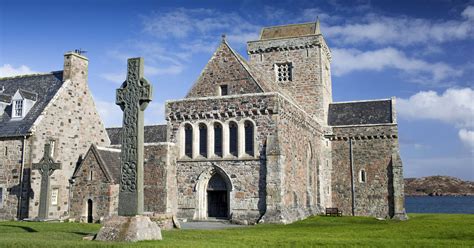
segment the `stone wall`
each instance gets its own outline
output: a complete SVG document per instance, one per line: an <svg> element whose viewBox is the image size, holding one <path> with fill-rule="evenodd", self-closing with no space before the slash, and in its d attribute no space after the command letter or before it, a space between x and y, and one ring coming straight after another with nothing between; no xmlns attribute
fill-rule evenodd
<svg viewBox="0 0 474 248"><path fill-rule="evenodd" d="M211 58L198 79L189 92L186 97L189 98L195 97L216 96L220 96L220 85L228 85L228 95L255 93L262 92L262 91L248 72L244 67L228 45L223 41Z"/></svg>
<svg viewBox="0 0 474 248"><path fill-rule="evenodd" d="M99 159L94 152L89 152L88 154L82 162L78 172L76 174L76 178L71 190L71 195L70 218L74 219L81 222L87 222L88 210L88 201L92 199L93 209L92 214L93 218L93 222L98 222L101 218L117 214L118 208L117 202L118 196L118 184L114 184L106 175L103 170L99 165Z"/></svg>
<svg viewBox="0 0 474 248"><path fill-rule="evenodd" d="M337 207L341 209L344 215L352 215L352 199L350 153L349 143L352 138L352 148L355 201L355 215L361 216L392 217L394 214L394 189L393 158L395 154L399 158L398 139L398 130L396 124L387 124L383 125L356 126L336 127L333 128L335 137L331 140L333 150L332 153L333 168L332 173L332 199L333 207ZM366 181L362 183L360 171L364 169L366 176Z"/></svg>
<svg viewBox="0 0 474 248"><path fill-rule="evenodd" d="M61 163L62 169L56 171L52 174L50 183L51 187L59 189L58 206L50 206L49 213L49 218L63 218L68 216L69 180L72 175L80 157L85 155L86 152L91 144L103 146L110 143L102 121L97 111L91 94L87 84L87 59L77 54L69 53L65 55L64 78L66 81L38 119L33 128L33 134L31 138L31 162L27 164L27 168L31 168L31 163L37 163L43 157L44 144L50 140L55 140L54 160ZM31 187L34 193L30 196L29 213L29 217L33 218L37 216L39 207L39 197L41 177L37 170L33 170L31 174Z"/></svg>
<svg viewBox="0 0 474 248"><path fill-rule="evenodd" d="M0 194L2 194L0 204L0 220L11 220L17 218L18 200L20 192L20 182L23 144L23 138L19 137L14 137L10 138L0 138L0 187L1 189ZM24 191L29 192L26 187Z"/></svg>
<svg viewBox="0 0 474 248"><path fill-rule="evenodd" d="M258 68L273 82L281 87L285 92L289 92L291 96L308 114L312 115L322 123L327 120L328 107L330 102L332 102L332 93L330 77L330 53L322 36L319 35L304 37L262 40L248 42L249 64ZM292 70L292 80L288 82L280 82L276 79L275 64L291 62Z"/></svg>

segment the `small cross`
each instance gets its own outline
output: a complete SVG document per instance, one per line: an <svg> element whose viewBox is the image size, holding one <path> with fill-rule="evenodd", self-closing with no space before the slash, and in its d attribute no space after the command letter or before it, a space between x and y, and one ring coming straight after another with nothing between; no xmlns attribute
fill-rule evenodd
<svg viewBox="0 0 474 248"><path fill-rule="evenodd" d="M39 170L41 177L41 181L40 200L38 217L41 219L45 219L48 217L49 201L49 189L50 177L56 169L61 169L61 164L55 162L51 155L51 146L47 143L44 147L44 154L42 158L39 163L33 164L33 169Z"/></svg>

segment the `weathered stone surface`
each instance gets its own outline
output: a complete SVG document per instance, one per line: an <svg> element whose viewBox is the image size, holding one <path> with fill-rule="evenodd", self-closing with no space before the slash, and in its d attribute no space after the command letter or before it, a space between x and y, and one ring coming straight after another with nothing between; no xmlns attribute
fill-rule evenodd
<svg viewBox="0 0 474 248"><path fill-rule="evenodd" d="M97 235L95 240L104 241L127 242L133 242L145 240L162 240L161 230L155 222L151 221L149 217L145 216L113 216L108 218L104 221L103 225Z"/></svg>

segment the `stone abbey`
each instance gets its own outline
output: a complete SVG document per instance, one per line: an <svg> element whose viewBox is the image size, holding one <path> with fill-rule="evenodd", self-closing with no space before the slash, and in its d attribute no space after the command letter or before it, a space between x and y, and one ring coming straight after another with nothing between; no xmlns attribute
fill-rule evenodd
<svg viewBox="0 0 474 248"><path fill-rule="evenodd" d="M399 152L398 130L394 98L347 102L332 102L331 53L317 22L262 28L259 39L247 43L248 61L237 53L223 39L185 98L166 102L165 111L166 125L144 126L144 213L167 215L189 220L204 220L212 218L224 218L240 224L267 223L289 223L313 215L324 213L326 208L338 207L344 215L371 216L385 218L405 219L402 164ZM88 59L74 51L65 54L63 70L49 73L0 78L0 219L36 218L44 213L48 219L71 219L76 221L95 222L112 215L117 215L119 193L122 128L105 128L96 108L87 84ZM53 167L44 167L45 157Z"/></svg>

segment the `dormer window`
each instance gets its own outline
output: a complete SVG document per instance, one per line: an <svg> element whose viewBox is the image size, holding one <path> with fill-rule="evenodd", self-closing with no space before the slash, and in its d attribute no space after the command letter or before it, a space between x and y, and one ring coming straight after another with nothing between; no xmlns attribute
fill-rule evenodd
<svg viewBox="0 0 474 248"><path fill-rule="evenodd" d="M292 63L290 62L286 62L288 63L279 63L275 64L275 70L277 82L281 83L286 82L292 81Z"/></svg>
<svg viewBox="0 0 474 248"><path fill-rule="evenodd" d="M13 117L23 117L23 100L15 100L14 102Z"/></svg>

